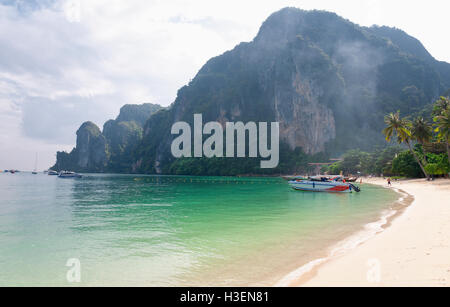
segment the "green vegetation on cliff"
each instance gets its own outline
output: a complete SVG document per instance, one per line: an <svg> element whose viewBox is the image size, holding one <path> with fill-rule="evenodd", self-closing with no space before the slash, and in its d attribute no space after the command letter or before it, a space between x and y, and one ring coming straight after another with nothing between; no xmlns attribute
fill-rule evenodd
<svg viewBox="0 0 450 307"><path fill-rule="evenodd" d="M150 116L162 108L158 105L146 103L141 105L126 105L121 108L119 116L114 120L110 120L105 123L103 129L103 133L93 122L86 122L81 125L77 132L77 142L76 146L70 153L62 152L57 152L57 163L51 168L55 170L70 170L90 172L128 172L132 161L132 149L137 146L141 140L143 135L143 125Z"/></svg>
<svg viewBox="0 0 450 307"><path fill-rule="evenodd" d="M384 127L384 114L398 110L407 115L421 112L427 104L435 99L450 86L450 65L433 59L420 42L400 30L383 27L362 28L334 14L320 11L305 11L287 8L273 14L263 24L257 36L252 42L239 44L236 48L208 61L189 84L179 90L177 98L171 108L150 118L147 123L143 140L135 152L132 171L147 173L211 173L215 174L256 173L268 173L256 167L257 162L250 159L227 160L219 159L212 161L189 159L177 162L170 156L170 144L173 138L170 134L170 127L175 122L181 120L192 123L193 113L202 113L205 121L280 121L280 140L284 145L279 167L271 172L291 172L308 169L307 163L302 162L299 170L297 159L290 159L296 151L308 156L321 153L325 162L327 157L335 157L352 148L372 150L377 146L387 146L379 131ZM300 156L299 161L309 160Z"/></svg>
<svg viewBox="0 0 450 307"><path fill-rule="evenodd" d="M361 27L332 13L321 11L305 11L293 8L285 8L271 15L262 25L256 37L251 42L241 43L233 49L209 60L200 70L190 83L179 90L175 102L168 108L152 115L143 126L141 138L135 127L110 127L114 135L120 135L120 141L107 143L115 150L109 150L108 170L142 173L230 175L248 173L259 174L301 172L308 170L308 162L326 162L328 158L341 156L346 151L357 148L370 152L388 145L380 132L384 127L384 115L400 111L402 115L431 114L432 108L430 104L450 88L450 64L437 61L429 54L420 42L400 30L384 27ZM194 113L202 113L204 122L217 121L221 123L242 121L269 122L276 121L280 123L280 163L277 169L269 170L260 169L257 164L261 159L174 159L169 149L174 136L170 133L172 124L178 121L185 121L192 124Z"/></svg>
<svg viewBox="0 0 450 307"><path fill-rule="evenodd" d="M434 116L433 120L435 129L433 133L431 124L424 118L418 117L411 121L409 118L401 118L399 112L386 116L386 128L382 131L388 139L395 137L399 144L407 144L410 150L406 150L401 146L391 147L370 153L359 151L361 150L352 150L343 155L343 160L324 168L323 171L333 174L338 174L342 172L346 174L358 174L356 173L368 174L394 176L393 175L412 178L447 175L450 173L450 156L448 142L449 144L450 126L449 122L450 100L448 97L441 97L432 106ZM412 142L416 142L414 147L410 146Z"/></svg>

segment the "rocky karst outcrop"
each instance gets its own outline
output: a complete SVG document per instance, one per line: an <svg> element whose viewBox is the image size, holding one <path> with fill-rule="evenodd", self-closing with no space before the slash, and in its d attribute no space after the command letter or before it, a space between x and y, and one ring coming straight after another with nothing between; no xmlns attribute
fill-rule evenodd
<svg viewBox="0 0 450 307"><path fill-rule="evenodd" d="M99 129L94 123L90 122L85 122L80 127L77 132L77 140L75 153L77 158L76 163L80 169L96 169L100 170L104 168L108 161L109 155L108 151L108 147L106 139Z"/></svg>
<svg viewBox="0 0 450 307"><path fill-rule="evenodd" d="M58 170L68 169L77 171L94 172L114 171L119 172L128 170L131 163L131 151L142 139L144 123L148 120L151 115L161 109L161 106L147 103L140 105L126 105L121 108L119 116L114 120L110 120L105 123L103 128L103 132L93 123L88 121L82 124L77 133L77 139L76 146L70 153L60 152L57 153L57 161L53 169Z"/></svg>
<svg viewBox="0 0 450 307"><path fill-rule="evenodd" d="M227 121L278 121L280 125L280 140L291 152L299 148L305 153L311 155L322 153L329 155L338 155L351 148L369 149L374 146L386 144L380 131L383 127L383 117L388 112L399 110L404 114L412 114L443 93L450 80L445 78L450 70L450 64L434 61L418 41L397 30L387 31L376 28L363 28L332 13L320 11L305 11L287 7L271 15L263 24L254 40L248 43L241 43L232 50L208 61L189 84L179 90L177 98L169 110L151 117L144 130L144 137L136 152L133 171L149 173L173 172L170 144L173 138L170 134L170 127L174 121L183 120L192 123L193 113L202 113L204 121L218 121L223 124Z"/></svg>
<svg viewBox="0 0 450 307"><path fill-rule="evenodd" d="M293 8L285 8L271 15L263 24L253 41L240 44L233 49L209 60L199 71L189 84L179 90L175 102L168 108L155 113L144 124L144 116L141 122L143 128L141 137L137 128L132 124L106 123L103 133L111 150L109 167L123 172L193 174L238 174L261 171L247 159L174 159L169 150L174 136L170 133L172 124L178 121L193 123L193 114L202 113L204 122L217 121L221 123L243 121L267 122L278 121L280 125L280 168L272 172L286 172L301 171L301 167L306 165L311 156L324 158L338 156L349 149L356 148L367 150L386 144L381 132L384 125L383 118L386 113L400 110L403 115L412 115L420 111L450 87L450 64L437 61L429 54L419 41L399 30L385 27L361 27L332 13L321 11L305 11ZM126 118L123 123L128 123L127 113L123 109L120 113ZM130 147L128 142L138 145Z"/></svg>

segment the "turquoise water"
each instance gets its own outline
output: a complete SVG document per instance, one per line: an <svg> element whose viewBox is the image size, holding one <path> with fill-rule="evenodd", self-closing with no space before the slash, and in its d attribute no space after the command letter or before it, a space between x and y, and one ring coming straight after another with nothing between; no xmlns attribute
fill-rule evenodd
<svg viewBox="0 0 450 307"><path fill-rule="evenodd" d="M364 224L378 219L382 210L389 208L398 197L394 192L376 186L362 185L363 193L343 194L313 193L292 191L283 179L271 178L176 177L121 175L86 175L81 179L62 179L42 174L2 174L0 176L0 285L149 285L153 286L206 285L272 285L289 272L325 253L332 244L362 228ZM80 260L81 283L69 283L66 278L68 268L65 263L73 257Z"/></svg>

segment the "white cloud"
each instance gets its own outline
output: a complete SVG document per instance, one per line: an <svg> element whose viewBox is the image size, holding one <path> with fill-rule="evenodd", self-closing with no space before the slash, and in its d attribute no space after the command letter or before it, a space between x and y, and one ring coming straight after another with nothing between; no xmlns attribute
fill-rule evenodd
<svg viewBox="0 0 450 307"><path fill-rule="evenodd" d="M386 1L282 0L164 0L32 0L26 1L0 1L0 92L0 168L32 169L35 151L40 151L41 169L54 163L54 152L58 149L69 149L75 141L75 131L83 121L92 120L100 126L108 119L115 117L123 104L150 102L167 105L174 101L177 90L191 79L208 59L231 49L241 41L250 41L256 34L262 22L273 12L283 7L293 6L305 9L325 9L333 11L361 25L381 24L398 27L421 40L433 55L441 60L450 61L450 42L443 38L442 30L449 28L450 21L444 16L448 10L446 1Z"/></svg>

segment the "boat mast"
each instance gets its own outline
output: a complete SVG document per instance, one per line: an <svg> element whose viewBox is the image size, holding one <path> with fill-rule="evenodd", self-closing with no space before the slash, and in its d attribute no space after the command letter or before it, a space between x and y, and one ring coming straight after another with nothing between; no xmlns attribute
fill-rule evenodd
<svg viewBox="0 0 450 307"><path fill-rule="evenodd" d="M34 172L37 172L37 164L38 158L38 154L36 151L35 160L35 165Z"/></svg>

